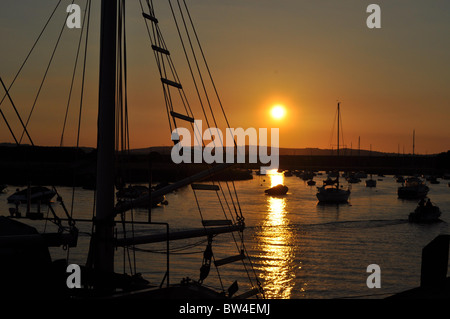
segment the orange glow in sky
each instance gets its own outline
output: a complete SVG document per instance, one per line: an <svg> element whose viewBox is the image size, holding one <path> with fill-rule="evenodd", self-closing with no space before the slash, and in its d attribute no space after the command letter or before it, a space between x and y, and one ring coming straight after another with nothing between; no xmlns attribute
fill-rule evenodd
<svg viewBox="0 0 450 319"><path fill-rule="evenodd" d="M263 128L280 127L280 148L333 148L330 144L337 102L341 101L343 147L356 148L359 140L361 149L390 152L412 153L412 133L415 129L415 150L417 154L430 154L450 150L450 89L450 64L448 60L450 49L449 1L437 1L433 6L422 0L398 1L380 0L382 28L376 29L366 28L367 3L359 1L284 1L282 6L277 2L211 0L194 2L188 6L231 128ZM173 145L160 77L138 1L127 3L128 113L131 148ZM59 146L65 115L80 29L66 29L63 34L27 127L36 145ZM6 0L0 2L0 34L4 49L0 53L1 76L7 87L11 83L55 5L54 1ZM16 106L24 121L28 118L62 24L67 13L63 4L57 11L10 92ZM99 3L93 1L80 135L80 146L96 147L98 88ZM155 13L182 84L198 119L202 116L200 104L168 4L159 0L155 5ZM80 80L83 52L80 52L64 136L64 146L76 145L80 95ZM7 98L0 107L14 129L20 137L20 125ZM0 117L0 142L14 142L4 122ZM221 110L212 93L209 97L215 110ZM178 112L186 115L181 103L177 102ZM0 99L5 91L0 87ZM285 107L271 109L278 104ZM202 97L207 112L206 98Z"/></svg>

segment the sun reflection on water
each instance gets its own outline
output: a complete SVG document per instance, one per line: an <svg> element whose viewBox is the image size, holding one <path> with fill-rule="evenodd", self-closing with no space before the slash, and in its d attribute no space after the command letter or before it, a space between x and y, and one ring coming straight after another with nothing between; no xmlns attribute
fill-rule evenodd
<svg viewBox="0 0 450 319"><path fill-rule="evenodd" d="M259 249L263 252L260 256L263 264L262 267L263 271L262 276L265 282L264 287L267 298L276 298L289 299L294 285L295 272L293 271L294 247L293 234L289 227L289 220L286 209L286 196L275 197L271 196L267 196L267 212L260 235ZM273 171L267 175L270 179L270 188L279 184L284 184L284 174Z"/></svg>
<svg viewBox="0 0 450 319"><path fill-rule="evenodd" d="M269 171L268 175L270 179L270 187L273 187L280 184L284 184L284 175L283 173L279 173L275 170L270 170L272 171Z"/></svg>

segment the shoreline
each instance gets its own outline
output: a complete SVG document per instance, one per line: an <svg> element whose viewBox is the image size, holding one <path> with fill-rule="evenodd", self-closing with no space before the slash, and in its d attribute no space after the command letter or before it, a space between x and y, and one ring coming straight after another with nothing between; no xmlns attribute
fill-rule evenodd
<svg viewBox="0 0 450 319"><path fill-rule="evenodd" d="M0 151L0 183L12 185L26 185L30 182L37 185L50 185L92 187L95 182L96 160L96 151L64 147L33 147L29 146L15 147L1 146ZM402 155L397 156L389 155L384 156L332 155L279 155L279 169L292 170L330 171L334 170L359 172L364 170L367 174L400 175L428 174L439 177L450 172L450 151L435 155L420 156ZM116 163L116 171L125 183L171 182L188 177L212 166L208 164L173 164L169 155L163 155L155 152L148 154L117 154ZM253 171L268 165L263 163L237 164L215 175L210 179L225 181L247 180L253 178Z"/></svg>

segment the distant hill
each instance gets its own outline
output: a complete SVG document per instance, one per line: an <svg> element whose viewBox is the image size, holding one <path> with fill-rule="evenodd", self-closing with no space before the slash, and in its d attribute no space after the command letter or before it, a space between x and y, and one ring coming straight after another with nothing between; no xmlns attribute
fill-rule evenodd
<svg viewBox="0 0 450 319"><path fill-rule="evenodd" d="M304 148L279 148L279 155L286 156L328 156L337 155L336 149ZM398 153L394 153L354 149L344 148L340 150L340 155L345 156L398 156ZM172 146L153 146L151 147L134 149L130 150L131 154L140 155L148 154L151 152L156 152L162 155L171 155ZM13 143L0 143L0 147L14 147L17 145ZM91 147L78 147L85 152L88 153L96 149ZM42 146L40 148L53 149L59 148L55 147ZM438 154L421 155L415 154L419 156L434 156ZM62 147L68 149L73 149L76 147ZM27 144L23 144L20 146L32 146ZM248 145L246 149L246 154L248 154ZM408 156L412 154L404 154Z"/></svg>
<svg viewBox="0 0 450 319"><path fill-rule="evenodd" d="M288 156L326 156L337 155L337 151L329 149L309 148L279 148L279 155ZM340 149L340 155L347 156L398 156L398 153L389 153L374 151L366 150L362 150L343 148L345 149ZM130 150L134 154L147 154L151 152L156 152L162 155L170 155L173 146L156 146L152 147L136 149ZM248 155L248 146L246 151Z"/></svg>
<svg viewBox="0 0 450 319"><path fill-rule="evenodd" d="M35 146L38 148L50 150L53 149L76 149L76 147L69 147L49 146ZM79 147L77 148L87 153L89 153L94 150L95 150L95 148L89 147ZM3 147L17 147L17 144L13 143L0 143L0 148ZM21 147L32 147L32 145L28 144L20 144Z"/></svg>

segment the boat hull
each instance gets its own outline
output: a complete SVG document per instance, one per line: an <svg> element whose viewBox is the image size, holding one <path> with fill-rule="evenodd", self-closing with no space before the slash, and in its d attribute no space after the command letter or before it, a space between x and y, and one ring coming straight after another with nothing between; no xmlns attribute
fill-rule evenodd
<svg viewBox="0 0 450 319"><path fill-rule="evenodd" d="M398 196L399 198L408 199L418 199L423 198L427 196L429 190L428 186L424 185L424 186L404 187L399 187L398 190Z"/></svg>
<svg viewBox="0 0 450 319"><path fill-rule="evenodd" d="M368 180L366 180L366 187L376 187L377 182L375 181L377 180L370 179Z"/></svg>
<svg viewBox="0 0 450 319"><path fill-rule="evenodd" d="M350 191L349 190L345 190L334 188L319 188L319 192L316 195L316 196L320 203L347 203L350 195Z"/></svg>
<svg viewBox="0 0 450 319"><path fill-rule="evenodd" d="M281 196L286 194L288 190L288 187L280 184L281 185L278 185L266 190L265 191L266 194L272 196Z"/></svg>
<svg viewBox="0 0 450 319"><path fill-rule="evenodd" d="M409 214L409 219L408 217L409 222L422 223L427 223L438 222L440 221L439 216L440 218L441 213L438 207L434 206L432 207L419 207L413 212Z"/></svg>
<svg viewBox="0 0 450 319"><path fill-rule="evenodd" d="M35 188L31 188L31 192L29 198L28 196L28 192L26 189L21 191L19 191L12 195L7 198L8 203L15 203L17 202L24 203L28 202L28 197L32 203L38 203L36 202L46 203L50 202L52 198L56 195L56 192L52 190L45 188L37 187Z"/></svg>

